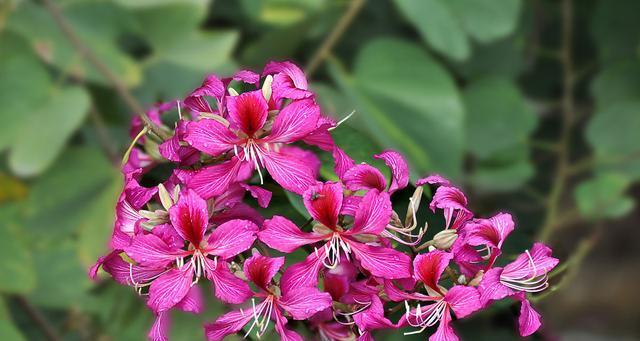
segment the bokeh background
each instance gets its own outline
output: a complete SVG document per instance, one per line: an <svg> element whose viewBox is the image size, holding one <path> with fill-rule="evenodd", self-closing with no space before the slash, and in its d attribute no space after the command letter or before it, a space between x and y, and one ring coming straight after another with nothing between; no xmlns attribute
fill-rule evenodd
<svg viewBox="0 0 640 341"><path fill-rule="evenodd" d="M106 248L113 218L113 206L122 182L117 167L129 141L128 128L136 102L143 106L184 96L212 72L228 75L240 67L259 69L270 59L292 59L305 68L325 113L340 118L355 110L356 115L336 131L336 139L358 160L370 162L370 155L388 146L404 152L417 176L436 171L454 179L468 192L472 209L485 216L504 209L517 216L517 231L511 238L507 252L517 253L537 239L550 243L565 265L553 274L551 290L533 299L544 315L545 327L534 339L587 340L640 340L639 250L640 105L640 1L634 0L221 0L57 0L35 1L0 0L0 340L143 340L152 318L134 292L107 281L92 283L85 271ZM467 340L517 340L514 324L517 308L508 302L455 325ZM172 334L175 340L200 340L202 321L213 319L224 307L214 304L202 317L175 314ZM275 197L273 210L287 209L287 196ZM426 339L426 333L412 339Z"/></svg>

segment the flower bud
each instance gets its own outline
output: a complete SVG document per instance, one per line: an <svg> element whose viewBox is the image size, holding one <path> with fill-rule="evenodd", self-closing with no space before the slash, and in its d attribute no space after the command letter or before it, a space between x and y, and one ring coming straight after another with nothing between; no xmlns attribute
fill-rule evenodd
<svg viewBox="0 0 640 341"><path fill-rule="evenodd" d="M449 249L451 247L458 237L456 229L446 229L439 232L433 238L434 242L434 246L438 249L443 250Z"/></svg>
<svg viewBox="0 0 640 341"><path fill-rule="evenodd" d="M266 76L261 90L264 97L267 102L270 100L272 93L272 85L273 79L272 75L267 75L269 76Z"/></svg>

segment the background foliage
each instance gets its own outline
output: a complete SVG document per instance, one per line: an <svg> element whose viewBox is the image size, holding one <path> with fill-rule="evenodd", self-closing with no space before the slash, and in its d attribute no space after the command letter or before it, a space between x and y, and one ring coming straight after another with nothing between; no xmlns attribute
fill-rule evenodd
<svg viewBox="0 0 640 341"><path fill-rule="evenodd" d="M547 312L545 336L579 337L587 333L599 338L640 337L638 299L628 273L635 272L638 213L635 209L640 171L640 2L633 0L403 0L386 1L298 0L185 1L165 0L5 0L0 2L0 256L0 340L141 340L152 320L134 293L109 282L90 283L85 271L105 249L113 218L113 207L121 185L117 167L128 140L128 123L136 109L128 95L143 106L183 96L211 72L227 74L240 67L260 68L267 60L289 58L304 65L326 113L340 119L355 109L356 115L336 132L336 137L357 160L371 162L370 155L390 146L407 155L416 176L436 171L454 179L471 194L471 206L488 215L498 207L509 208L519 219L512 252L520 251L534 238L552 243L567 266L556 272L550 300L538 299ZM457 326L468 339L512 339L514 308L507 303ZM175 314L174 340L200 339L202 320L212 320L224 308L212 304L202 318ZM287 206L292 197L275 196L271 211L288 209L294 219L298 213ZM332 177L331 167L326 167L322 176ZM61 18L69 30L60 29Z"/></svg>

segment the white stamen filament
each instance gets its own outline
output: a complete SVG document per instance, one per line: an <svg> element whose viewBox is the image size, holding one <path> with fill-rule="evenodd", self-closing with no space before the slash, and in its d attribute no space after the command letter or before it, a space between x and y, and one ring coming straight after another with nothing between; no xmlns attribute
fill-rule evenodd
<svg viewBox="0 0 640 341"><path fill-rule="evenodd" d="M382 236L392 239L402 244L410 246L414 246L418 244L421 240L423 236L426 232L426 228L420 228L417 234L411 233L417 226L417 219L416 212L417 208L413 199L414 198L409 198L409 208L411 212L412 216L412 225L405 227L398 227L390 225L387 225L386 230L382 231ZM406 237L406 240L402 238L402 236ZM396 235L395 233L402 235L400 236Z"/></svg>
<svg viewBox="0 0 640 341"><path fill-rule="evenodd" d="M544 274L538 275L538 269L533 259L528 250L526 250L529 260L530 274L526 274L522 276L511 276L503 274L500 277L500 283L514 290L534 293L543 291L549 286L548 281L548 274Z"/></svg>
<svg viewBox="0 0 640 341"><path fill-rule="evenodd" d="M349 245L343 241L338 233L333 233L331 240L324 245L325 252L325 256L322 260L323 265L327 268L332 269L336 268L340 262L342 252L349 261L350 257L351 250ZM315 249L316 255L318 255L317 249Z"/></svg>
<svg viewBox="0 0 640 341"><path fill-rule="evenodd" d="M257 171L259 175L260 179L260 184L264 184L263 174L262 176L261 168L264 167L264 160L263 155L265 152L260 144L255 142L253 139L248 139L244 146L242 146L242 154L240 155L238 150L238 146L234 144L234 153L237 158L241 161L246 161L252 163ZM266 143L265 146L268 152L269 147Z"/></svg>
<svg viewBox="0 0 640 341"><path fill-rule="evenodd" d="M349 114L339 121L337 123L335 127L328 128L327 130L330 131L334 130L350 118L357 112L354 110Z"/></svg>
<svg viewBox="0 0 640 341"><path fill-rule="evenodd" d="M408 324L415 328L421 328L411 332L405 332L404 335L410 335L422 333L427 328L435 325L443 316L447 309L447 303L443 298L436 303L431 305L423 312L420 304L417 305L416 309L412 312L410 307L407 301L405 301L405 307L406 311L405 316ZM410 318L415 317L415 322ZM426 317L422 316L426 315Z"/></svg>
<svg viewBox="0 0 640 341"><path fill-rule="evenodd" d="M245 339L249 335L254 328L257 327L256 334L256 338L261 338L266 331L271 320L271 316L273 312L274 306L274 297L270 294L265 300L259 307L259 309L256 309L255 300L256 299L252 298L252 302L253 322L244 336ZM244 310L240 312L244 315Z"/></svg>

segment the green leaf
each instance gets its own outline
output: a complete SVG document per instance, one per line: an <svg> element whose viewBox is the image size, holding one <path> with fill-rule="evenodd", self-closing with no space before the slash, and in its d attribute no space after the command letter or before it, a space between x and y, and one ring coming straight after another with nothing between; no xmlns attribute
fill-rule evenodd
<svg viewBox="0 0 640 341"><path fill-rule="evenodd" d="M536 126L536 117L532 110L528 107L522 94L512 81L499 77L488 77L471 83L464 91L464 100L467 112L466 136L469 150L479 158L486 158L500 151L525 142Z"/></svg>
<svg viewBox="0 0 640 341"><path fill-rule="evenodd" d="M595 162L599 170L615 170L623 173L633 179L640 179L640 145L638 141L638 133L640 129L640 99L614 103L599 108L589 123L586 129L586 138L595 151Z"/></svg>
<svg viewBox="0 0 640 341"><path fill-rule="evenodd" d="M283 27L279 27L268 31L262 35L256 40L247 44L243 51L240 59L244 65L252 66L260 69L267 61L291 58L307 36L312 26L313 20L309 19L293 25Z"/></svg>
<svg viewBox="0 0 640 341"><path fill-rule="evenodd" d="M5 31L0 36L0 75L0 104L0 119L2 123L0 130L0 151L11 145L25 126L29 113L47 100L51 87L51 81L46 69L34 54L29 46L27 41L15 34Z"/></svg>
<svg viewBox="0 0 640 341"><path fill-rule="evenodd" d="M373 139L381 145L399 150L407 157L416 177L431 171L440 171L453 178L460 174L463 150L463 130L464 108L458 91L453 81L446 71L417 46L404 41L392 39L378 39L365 46L357 57L353 76L349 76L334 59L331 65L331 74L341 89L356 105L356 114L353 120L362 124Z"/></svg>
<svg viewBox="0 0 640 341"><path fill-rule="evenodd" d="M89 95L82 87L67 87L51 94L49 99L39 108L33 112L29 113L28 121L20 136L16 137L15 144L9 156L9 165L14 172L21 176L32 176L40 173L50 166L61 151L72 133L76 131L82 123L89 107Z"/></svg>
<svg viewBox="0 0 640 341"><path fill-rule="evenodd" d="M636 59L631 59L613 63L607 64L603 70L599 72L592 84L591 92L596 99L597 108L604 109L611 105L625 101L634 100L640 100L640 60Z"/></svg>
<svg viewBox="0 0 640 341"><path fill-rule="evenodd" d="M524 36L519 35L515 35L504 39L487 44L476 46L473 57L462 63L457 66L457 70L465 79L477 79L482 77L493 76L497 75L509 78L514 79L522 72L526 65ZM499 64L495 60L500 60Z"/></svg>
<svg viewBox="0 0 640 341"><path fill-rule="evenodd" d="M458 61L465 60L470 56L471 48L469 40L466 34L446 1L442 0L394 0L397 6L410 23L414 25L425 41L437 51L444 54L453 59Z"/></svg>
<svg viewBox="0 0 640 341"><path fill-rule="evenodd" d="M162 61L168 62L177 65L204 71L218 68L229 61L234 48L236 46L239 36L237 31L213 31L202 32L196 31L188 35L183 37L173 45L157 51L157 58Z"/></svg>
<svg viewBox="0 0 640 341"><path fill-rule="evenodd" d="M290 191L285 191L285 194L290 203L295 209L298 213L300 213L303 217L307 219L311 218L311 217L304 204L303 200L301 196L294 193L288 192Z"/></svg>
<svg viewBox="0 0 640 341"><path fill-rule="evenodd" d="M630 198L624 195L624 193L630 184L630 180L626 177L619 174L611 173L603 173L578 185L574 194L577 205L579 210L582 215L590 219L618 218L623 216L630 212L634 206L634 201Z"/></svg>
<svg viewBox="0 0 640 341"><path fill-rule="evenodd" d="M512 191L520 187L535 174L535 169L529 160L524 160L508 164L501 164L496 166L490 165L478 165L471 176L471 180L474 186L479 190L489 192L503 192Z"/></svg>
<svg viewBox="0 0 640 341"><path fill-rule="evenodd" d="M522 0L516 0L395 0L396 5L409 22L414 25L425 41L437 51L457 61L467 60L471 53L470 37L481 43L488 43L506 37L515 30L519 16Z"/></svg>
<svg viewBox="0 0 640 341"><path fill-rule="evenodd" d="M136 31L135 23L129 13L110 2L74 2L62 8L63 15L80 38L101 60L109 69L113 73L119 76L125 84L131 86L140 83L142 73L137 63L119 47L118 42L122 34L129 33ZM7 25L8 29L25 36L43 60L53 65L62 72L90 81L106 85L111 84L102 74L86 61L74 47L56 24L49 13L43 7L31 2L22 2L9 18Z"/></svg>
<svg viewBox="0 0 640 341"><path fill-rule="evenodd" d="M152 6L135 7L135 15L140 27L144 28L140 33L150 44L153 49L165 49L174 45L194 31L198 30L207 13L206 8L206 3L203 1L196 1L192 2L169 2ZM134 1L133 3L138 3L138 1Z"/></svg>
<svg viewBox="0 0 640 341"><path fill-rule="evenodd" d="M23 227L18 217L20 207L16 204L0 206L0 219L3 223L0 229L0 292L13 293L26 293L32 290L35 286L36 278L36 274L31 252L32 248L27 246L26 242L21 234Z"/></svg>
<svg viewBox="0 0 640 341"><path fill-rule="evenodd" d="M15 326L11 320L5 319L0 319L0 339L4 341L21 341L26 340L22 334L19 329Z"/></svg>
<svg viewBox="0 0 640 341"><path fill-rule="evenodd" d="M100 193L119 176L117 172L98 148L85 147L83 148L69 148L49 171L35 181L31 187L26 206L29 210L26 223L34 244L42 244L55 243L78 230L80 225L86 221L87 214Z"/></svg>
<svg viewBox="0 0 640 341"><path fill-rule="evenodd" d="M154 7L160 6L171 5L178 3L181 4L196 5L201 7L205 7L209 0L114 0L114 2L122 6L134 9Z"/></svg>
<svg viewBox="0 0 640 341"><path fill-rule="evenodd" d="M87 290L91 287L91 283L88 278L87 274L87 270L79 261L75 248L72 243L64 242L58 242L57 244L38 250L34 254L34 258L38 275L38 282L36 288L27 296L36 304L53 308L64 308L72 306L78 306L80 302L87 294Z"/></svg>

